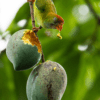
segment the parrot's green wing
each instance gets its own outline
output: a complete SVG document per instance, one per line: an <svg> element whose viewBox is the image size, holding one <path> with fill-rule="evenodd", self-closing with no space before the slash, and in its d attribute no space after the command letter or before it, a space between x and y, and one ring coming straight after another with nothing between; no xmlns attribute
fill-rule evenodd
<svg viewBox="0 0 100 100"><path fill-rule="evenodd" d="M35 19L38 23L40 26L44 27L44 24L43 23L46 17L49 13L55 13L56 14L57 13L56 10L55 6L52 0L35 0L34 7L34 11Z"/></svg>
<svg viewBox="0 0 100 100"><path fill-rule="evenodd" d="M52 0L36 0L35 2L35 6L36 6L39 11L40 9L40 12L47 12L45 13L51 12L56 13L56 9L54 4Z"/></svg>

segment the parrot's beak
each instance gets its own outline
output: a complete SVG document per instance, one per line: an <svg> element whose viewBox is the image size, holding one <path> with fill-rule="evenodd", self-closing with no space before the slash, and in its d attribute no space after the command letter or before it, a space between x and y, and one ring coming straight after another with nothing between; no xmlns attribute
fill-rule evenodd
<svg viewBox="0 0 100 100"><path fill-rule="evenodd" d="M64 22L64 20L61 16L57 15L56 16L58 19L58 25L56 25L56 29L60 31L62 30Z"/></svg>
<svg viewBox="0 0 100 100"><path fill-rule="evenodd" d="M59 25L57 25L56 28L57 30L61 31L63 27L63 24Z"/></svg>

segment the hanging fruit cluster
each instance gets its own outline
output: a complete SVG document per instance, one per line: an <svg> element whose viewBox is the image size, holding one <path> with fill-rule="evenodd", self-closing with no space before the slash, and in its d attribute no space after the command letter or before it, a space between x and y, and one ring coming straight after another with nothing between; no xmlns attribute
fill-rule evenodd
<svg viewBox="0 0 100 100"><path fill-rule="evenodd" d="M28 100L61 100L61 99L66 88L67 82L67 76L65 71L63 67L59 64L55 62L51 61L45 61L40 64L34 68L33 69L33 70L29 76L28 80L27 81L26 91ZM33 30L25 29L20 30L14 33L10 39L7 46L6 53L8 58L12 63L16 71L25 70L30 68L38 64L42 57L40 56L43 56L43 52L42 49L41 44L37 36L37 35L39 28L33 27ZM56 29L60 31L61 31L63 26L64 22L63 18L58 15L57 14L56 9L54 5L52 0L29 0L29 1L32 7L34 4L34 9L35 19L39 24L42 27L48 29ZM62 39L59 32L57 35L58 38Z"/></svg>

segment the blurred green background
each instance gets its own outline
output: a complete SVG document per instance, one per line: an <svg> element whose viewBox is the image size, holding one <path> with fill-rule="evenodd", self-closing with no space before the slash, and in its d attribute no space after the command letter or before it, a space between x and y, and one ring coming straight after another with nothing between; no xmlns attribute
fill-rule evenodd
<svg viewBox="0 0 100 100"><path fill-rule="evenodd" d="M56 37L57 31L55 30L48 30L42 29L37 33L42 45L43 50L45 58L45 60L51 60L60 63L65 69L67 74L68 80L68 82L66 90L63 96L62 100L100 100L100 27L98 23L97 24L98 20L94 17L94 15L89 9L85 1L83 0L53 0L57 10L57 13L61 16L62 16L65 22L63 28L61 32L63 39L61 40ZM0 100L27 100L26 93L26 83L29 75L32 70L32 68L28 70L16 72L13 68L13 66L8 59L4 50L0 55ZM15 17L12 22L9 26L7 30L8 32L9 30L9 34L12 34L20 29L32 29L30 14L29 4L25 3L19 10L15 16ZM98 0L90 0L91 3L97 15L100 15L100 1ZM22 27L18 26L18 22L22 20L27 20L26 24ZM0 36L4 33L0 32Z"/></svg>

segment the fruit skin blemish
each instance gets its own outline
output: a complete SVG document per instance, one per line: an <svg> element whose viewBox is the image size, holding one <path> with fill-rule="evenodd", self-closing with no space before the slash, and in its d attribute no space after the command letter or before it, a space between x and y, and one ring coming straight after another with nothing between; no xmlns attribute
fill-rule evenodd
<svg viewBox="0 0 100 100"><path fill-rule="evenodd" d="M41 45L39 41L38 37L36 37L35 33L31 30L26 30L25 32L24 30L24 34L22 38L22 39L25 44L31 44L32 46L36 45L38 49L38 52L41 53L42 53Z"/></svg>

